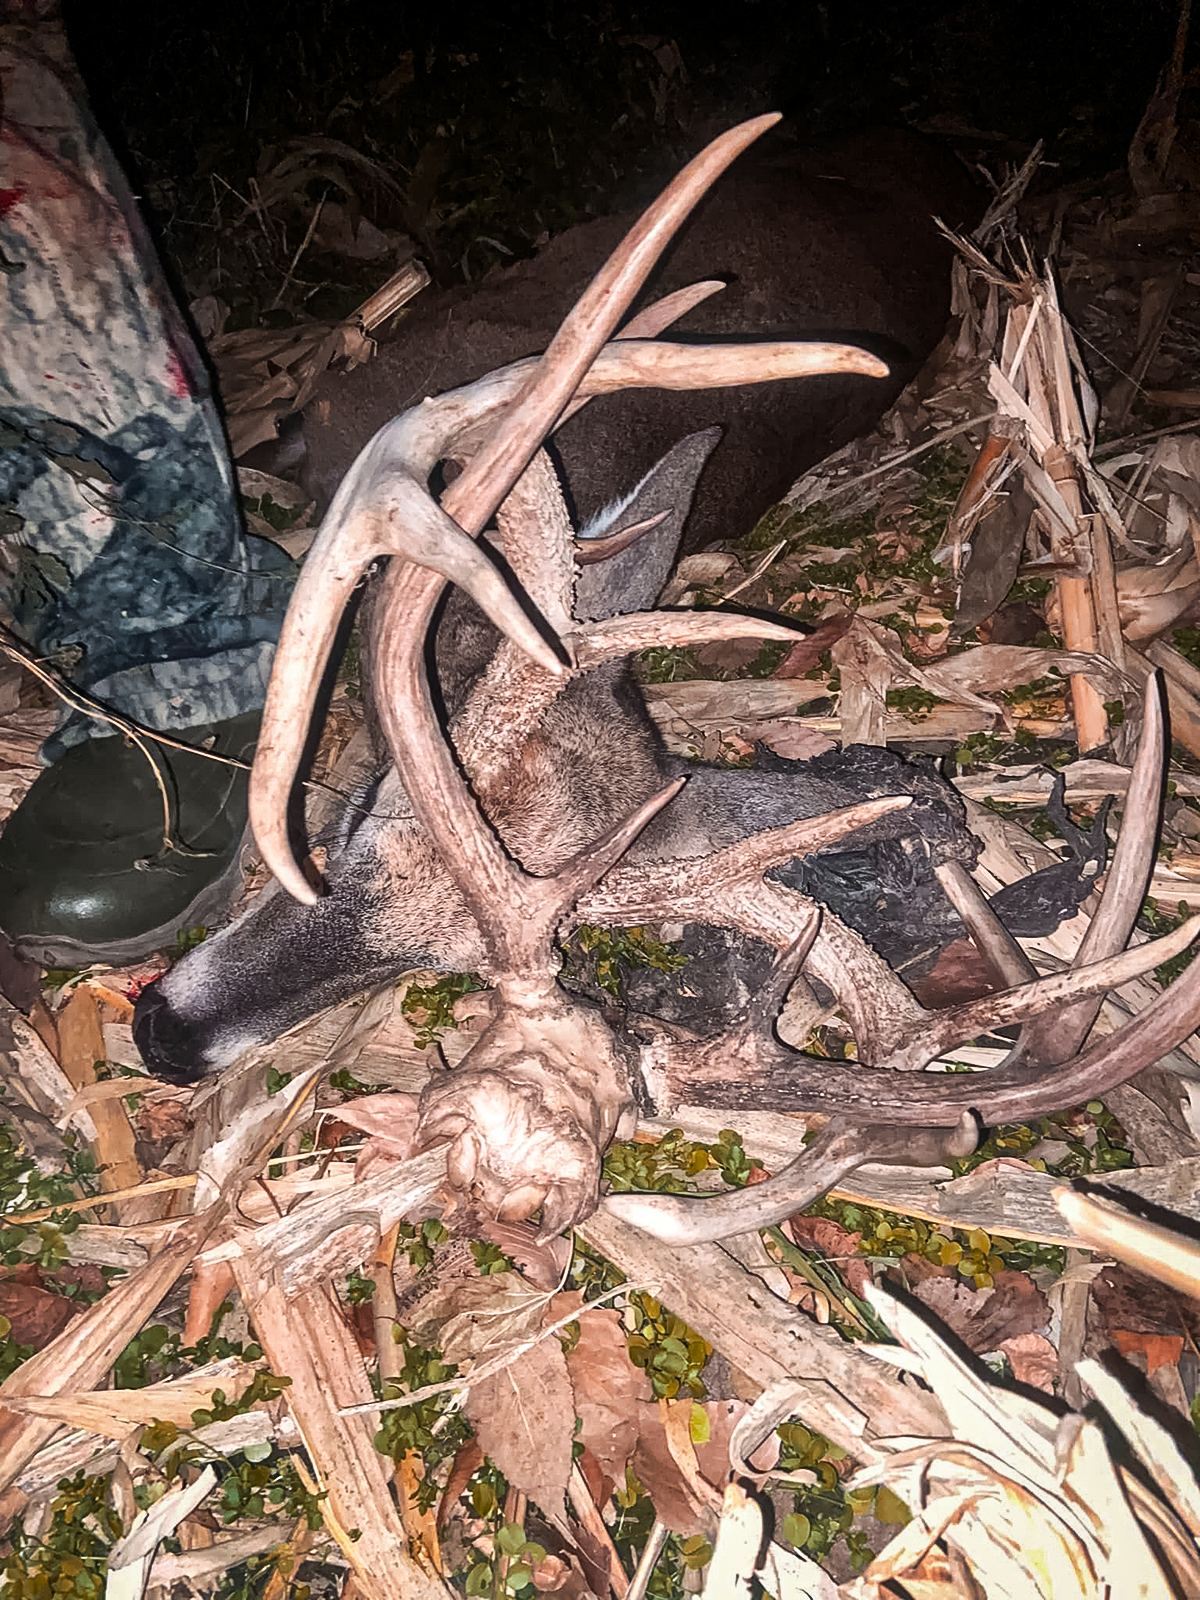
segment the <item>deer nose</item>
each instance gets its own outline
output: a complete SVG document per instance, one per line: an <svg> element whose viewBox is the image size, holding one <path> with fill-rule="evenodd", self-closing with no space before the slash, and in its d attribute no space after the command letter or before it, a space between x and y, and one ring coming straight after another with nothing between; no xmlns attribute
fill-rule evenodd
<svg viewBox="0 0 1200 1600"><path fill-rule="evenodd" d="M169 1001L156 982L146 986L136 1000L132 1027L135 1044L151 1074L172 1083L185 1084L195 1082L207 1073L207 1062L199 1058L195 1041L186 1025L173 1010Z"/></svg>

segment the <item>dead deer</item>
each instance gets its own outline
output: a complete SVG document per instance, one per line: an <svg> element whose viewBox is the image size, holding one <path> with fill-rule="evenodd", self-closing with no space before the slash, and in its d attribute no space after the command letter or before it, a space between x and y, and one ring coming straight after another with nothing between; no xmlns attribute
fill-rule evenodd
<svg viewBox="0 0 1200 1600"><path fill-rule="evenodd" d="M1120 840L1101 907L1072 971L1040 979L961 868L944 868L945 885L1006 988L981 1000L930 1013L862 940L802 896L762 877L767 868L895 813L904 800L873 801L775 827L706 853L624 855L688 799L679 780L657 789L540 873L521 865L489 825L514 783L538 780L538 734L547 713L583 679L636 649L745 635L779 636L778 625L717 613L651 613L576 622L571 615L572 537L541 442L569 406L620 384L721 382L724 377L832 367L870 372L871 357L835 347L676 347L644 340L676 307L631 330L638 337L606 343L680 217L711 178L770 121L760 118L720 138L679 175L592 284L540 362L520 364L396 419L364 451L337 496L298 587L279 648L251 790L251 817L263 856L287 892L311 907L319 898L292 855L285 814L324 664L342 608L362 570L382 552L393 557L380 585L373 671L381 720L414 821L415 852L401 866L413 882L435 862L456 888L455 915L473 929L494 994L491 1021L458 1070L436 1074L421 1098L421 1138L449 1141L450 1184L502 1219L539 1215L546 1236L596 1208L602 1153L643 1107L665 1115L680 1102L824 1112L832 1119L813 1146L767 1184L709 1201L625 1194L605 1204L660 1235L696 1242L763 1225L806 1203L855 1165L872 1160L934 1161L972 1148L980 1122L1017 1121L1099 1095L1165 1054L1200 1022L1200 964L1191 966L1151 1007L1108 1037L1086 1042L1104 994L1185 947L1198 931L1196 920L1161 940L1125 951L1151 870L1164 772L1163 720L1152 684ZM772 976L737 1025L704 1039L649 1021L626 1037L557 984L556 933L574 921L623 925L669 918L735 926L779 951ZM430 696L425 663L428 630L446 579L461 585L506 635L444 739ZM856 1063L811 1058L778 1042L772 1019L803 970L835 993L858 1041ZM1021 1023L1020 1041L1001 1067L963 1077L922 1074L932 1060L989 1028ZM513 588L473 539L499 506L507 562L524 593ZM439 507L426 488L434 465L448 458L464 466Z"/></svg>
<svg viewBox="0 0 1200 1600"><path fill-rule="evenodd" d="M479 930L413 816L381 736L379 773L321 842L329 857L325 894L311 907L270 891L247 918L218 934L145 994L138 1008L138 1043L148 1064L164 1075L185 1079L226 1066L246 1049L276 1036L326 1005L414 967L472 971L486 960ZM545 874L686 768L668 761L624 663L615 661L576 677L561 695L530 711L529 727L544 719L518 770L522 783L494 784L488 813L508 849L532 871ZM576 617L591 622L651 608L671 567L700 473L708 496L717 430L709 427L674 443L638 482L620 478L617 464L606 466L612 488L632 490L582 531L576 550L585 564L574 588ZM686 793L634 843L631 860L698 857L754 832L853 803L855 788L797 765L789 773L692 771ZM437 689L449 714L463 726L499 717L490 677L481 677L500 637L473 604L451 599L435 641ZM774 344L748 350L729 345L717 378L735 398L799 373L784 389L800 390L829 347ZM647 394L661 403L685 399L705 348L642 346L643 379L671 392L602 384L602 401ZM625 331L651 333L732 291L712 281L680 291ZM871 843L946 829L932 802L921 800L905 816L884 815L861 836ZM859 350L823 364L830 381L886 389L891 380L882 364ZM764 503L760 458L736 450L737 488L748 513ZM343 507L361 491L365 457L349 473L335 503ZM371 660L376 605L371 585L363 619L364 659ZM448 415L473 403L474 387L435 402ZM976 849L962 825L951 823L959 853ZM924 877L936 846L914 845ZM757 304L763 293L762 267L745 289ZM647 521L654 525L631 549L620 548ZM731 964L729 989L744 987L738 963ZM474 684L474 711L465 713L462 699ZM736 434L739 411L719 413ZM739 215L750 202L737 190L733 202ZM675 374L654 374L669 354ZM771 470L790 471L785 453ZM795 421L794 398L782 417ZM761 213L762 195L749 208Z"/></svg>

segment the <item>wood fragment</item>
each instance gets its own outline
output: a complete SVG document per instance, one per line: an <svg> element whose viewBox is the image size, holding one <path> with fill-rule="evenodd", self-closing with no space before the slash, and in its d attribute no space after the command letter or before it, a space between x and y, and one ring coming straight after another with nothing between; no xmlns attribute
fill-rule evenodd
<svg viewBox="0 0 1200 1600"><path fill-rule="evenodd" d="M1056 579L1063 623L1063 639L1067 649L1087 653L1097 653L1099 645L1096 611L1090 577L1095 557L1090 547L1091 528L1084 523L1078 483L1070 457L1057 443L1045 452L1044 462L1062 497L1075 524L1077 543L1088 540L1088 577ZM1105 746L1108 738L1108 722L1102 701L1093 686L1080 676L1073 676L1071 682L1077 741L1081 755ZM1115 596L1111 605L1115 611Z"/></svg>
<svg viewBox="0 0 1200 1600"><path fill-rule="evenodd" d="M1136 1216L1101 1197L1086 1195L1061 1185L1053 1192L1056 1204L1074 1231L1094 1248L1101 1249L1183 1294L1200 1299L1200 1245L1183 1234Z"/></svg>
<svg viewBox="0 0 1200 1600"><path fill-rule="evenodd" d="M86 983L78 986L56 1021L63 1070L76 1089L97 1083L95 1066L106 1059L103 1032L97 1001ZM88 1111L96 1131L94 1150L101 1186L106 1190L132 1191L141 1185L142 1173L136 1156L134 1134L123 1106L117 1099L94 1103ZM155 1219L161 1214L156 1196L132 1196L113 1204L113 1214L123 1224Z"/></svg>
<svg viewBox="0 0 1200 1600"><path fill-rule="evenodd" d="M0 1387L0 1408L8 1395L52 1395L95 1387L108 1373L115 1358L135 1334L166 1293L187 1269L203 1244L226 1213L225 1201L219 1201L204 1213L182 1224L175 1238L144 1266L114 1287L73 1322L57 1338L18 1368ZM37 1451L53 1437L61 1425L57 1419L25 1418L5 1409L0 1409L0 1489L7 1487Z"/></svg>
<svg viewBox="0 0 1200 1600"><path fill-rule="evenodd" d="M407 1535L390 1492L388 1462L373 1446L376 1423L370 1416L342 1416L337 1408L371 1399L370 1383L357 1345L327 1288L308 1289L289 1300L275 1282L262 1291L260 1279L239 1262L234 1264L255 1331L273 1371L291 1379L286 1402L300 1429L309 1459L320 1474L321 1508L326 1526L342 1551L366 1600L429 1600L449 1594L440 1580L424 1571L409 1555Z"/></svg>
<svg viewBox="0 0 1200 1600"><path fill-rule="evenodd" d="M807 1388L806 1422L864 1462L879 1459L878 1437L899 1433L944 1433L946 1424L936 1397L901 1386L830 1329L818 1328L768 1291L717 1245L665 1247L617 1219L598 1213L578 1228L581 1237L633 1279L658 1283L659 1298L729 1358L734 1367L762 1386L785 1379L799 1379Z"/></svg>

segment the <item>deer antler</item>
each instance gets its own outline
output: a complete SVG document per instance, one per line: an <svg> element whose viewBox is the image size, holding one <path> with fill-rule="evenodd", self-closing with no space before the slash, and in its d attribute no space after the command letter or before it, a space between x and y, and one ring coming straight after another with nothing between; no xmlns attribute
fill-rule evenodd
<svg viewBox="0 0 1200 1600"><path fill-rule="evenodd" d="M262 854L286 888L304 900L314 895L290 856L283 814L320 675L342 605L365 565L381 552L402 555L384 578L375 672L381 719L413 808L479 925L500 997L500 1013L449 1086L433 1085L422 1102L425 1135L451 1137L450 1173L457 1189L475 1189L493 1213L524 1216L541 1205L544 1232L554 1231L595 1204L601 1154L631 1102L626 1055L597 1014L572 1004L555 983L554 930L581 892L593 885L679 785L671 785L548 878L534 878L509 858L476 807L440 734L424 678L423 648L431 612L445 576L457 580L549 679L548 696L567 671L567 656L546 622L533 623L472 539L509 491L571 399L634 384L692 387L834 371L882 375L887 369L864 352L841 346L766 345L704 349L627 340L602 348L676 227L715 176L776 118L751 121L718 140L680 174L597 277L539 363L521 363L394 420L367 446L339 491L298 585L277 655L251 789L251 815ZM435 464L448 457L469 462L438 508L425 486ZM544 597L556 623L565 613L561 588ZM712 619L726 633L729 619Z"/></svg>
<svg viewBox="0 0 1200 1600"><path fill-rule="evenodd" d="M306 904L316 895L294 859L286 831L286 807L321 679L343 607L368 564L384 554L403 556L429 570L421 580L405 580L403 565L389 574L380 626L388 633L395 603L426 625L443 578L461 584L493 621L552 675L563 673L566 663L512 595L495 567L473 542L572 399L631 386L696 387L834 372L886 375L884 363L851 346L786 343L705 348L626 340L601 350L670 238L704 191L737 155L779 119L773 114L748 121L717 139L689 164L646 212L590 286L541 359L515 364L464 389L428 401L382 428L357 459L336 494L296 586L276 653L250 789L250 820L264 860L285 888ZM441 459L469 454L482 444L439 508L427 492L429 474ZM671 299L677 315L710 287L704 284Z"/></svg>
<svg viewBox="0 0 1200 1600"><path fill-rule="evenodd" d="M954 1150L971 1138L975 1116L1028 1115L1121 1082L1188 1033L1200 1015L1200 973L1195 969L1124 1029L1066 1061L1047 1083L1033 1023L1013 1060L981 1078L930 1079L915 1071L943 1050L997 1022L1034 1018L1068 1001L1085 1034L1093 996L1183 945L1182 936L1118 956L1132 922L1126 901L1146 875L1145 829L1133 829L1136 864L1113 864L1121 902L1088 953L1107 958L1064 977L1027 981L983 1002L931 1016L859 937L762 873L771 865L836 838L907 802L883 800L765 834L703 860L611 869L634 836L679 788L670 784L545 877L532 876L506 853L467 787L431 708L423 658L427 629L445 576L462 583L513 643L503 645L456 722L455 739L478 796L488 799L567 677L651 642L789 632L751 619L663 615L570 626L570 531L557 513L541 520L547 472L535 453L569 404L620 386L742 382L816 371L883 372L874 359L842 346L683 347L608 338L671 232L715 175L774 118L735 128L683 171L600 273L540 361L520 363L395 419L365 449L336 499L304 571L280 645L251 792L251 813L264 858L293 894L314 897L290 856L282 814L340 605L366 563L382 552L397 555L382 582L375 670L381 720L413 809L478 925L500 1001L493 1020L458 1071L433 1081L421 1099L422 1135L450 1139L450 1184L508 1219L541 1210L546 1235L595 1206L602 1151L633 1110L634 1088L666 1107L682 1097L856 1113L870 1133L831 1132L814 1170L801 1156L762 1203L776 1206L898 1142L879 1128L951 1128ZM644 1043L619 1042L597 1012L573 1002L556 983L555 931L572 914L619 923L668 916L725 922L765 937L782 951L771 981L740 1026L706 1042L648 1023ZM815 1061L781 1046L769 1031L777 1005L804 962L842 999L867 1066ZM509 558L542 614L532 616L471 538L525 473L500 520L514 532ZM432 468L446 457L467 462L439 509L425 488ZM1146 739L1133 788L1149 793L1162 727ZM1018 952L991 941L1012 976L1025 976ZM982 930L988 924L962 881L955 888ZM944 1132L919 1141L936 1155L949 1148ZM745 1226L712 1213L705 1227Z"/></svg>
<svg viewBox="0 0 1200 1600"><path fill-rule="evenodd" d="M646 1094L661 1115L683 1101L720 1106L829 1113L834 1119L818 1141L769 1182L743 1194L700 1200L637 1195L612 1195L605 1206L657 1236L677 1242L700 1242L776 1221L802 1207L860 1163L907 1161L918 1166L962 1153L972 1123L1017 1122L1095 1097L1131 1078L1176 1045L1200 1024L1200 963L1195 963L1141 1015L1080 1051L1104 994L1188 947L1200 933L1200 918L1193 918L1167 937L1124 951L1153 866L1159 803L1166 775L1160 685L1147 681L1143 735L1128 792L1126 816L1100 910L1069 971L1040 979L963 874L950 882L969 925L1010 979L1027 979L998 994L932 1015L873 1067L845 1065L792 1052L770 1035L771 1022L806 948L804 939L779 956L773 976L741 1022L714 1040L690 1041L658 1026L640 1054ZM1053 1016L1053 1027L1027 1023L1017 1046L1001 1067L951 1080L915 1074L932 1060L981 1033L1015 1021ZM735 921L738 906L718 895L707 919L697 905L670 913L723 922ZM602 893L621 896L621 873L611 875ZM856 988L853 958L848 981L832 985L840 995ZM735 924L769 938L763 922ZM895 1137L897 1127L916 1135L909 1147ZM635 914L655 916L643 897ZM856 1131L847 1126L848 1113L863 1121Z"/></svg>
<svg viewBox="0 0 1200 1600"><path fill-rule="evenodd" d="M460 584L503 632L551 675L564 675L568 664L554 647L552 629L534 624L493 563L464 530L478 531L495 508L475 493L464 512L461 488L471 468L448 489L443 509L430 498L426 481L439 461L466 455L484 424L494 421L526 386L539 364L526 361L494 373L465 389L429 401L385 426L364 449L339 489L297 582L277 650L250 789L250 819L265 862L290 894L309 904L316 895L293 859L284 818L320 682L343 607L366 568L382 555L401 555L429 570L419 583L402 582L402 571L388 572L380 630L390 632L395 606L416 607L427 620L445 578ZM679 346L619 340L600 351L581 387L588 397L631 386L678 387L712 386L839 372L882 377L887 368L864 352L840 345Z"/></svg>

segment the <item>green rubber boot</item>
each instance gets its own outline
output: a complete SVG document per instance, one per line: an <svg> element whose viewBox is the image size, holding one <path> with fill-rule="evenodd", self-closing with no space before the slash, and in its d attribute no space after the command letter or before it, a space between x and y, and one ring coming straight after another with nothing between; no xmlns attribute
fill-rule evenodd
<svg viewBox="0 0 1200 1600"><path fill-rule="evenodd" d="M241 885L241 851L247 828L247 771L195 754L151 744L162 789L143 751L119 736L90 739L67 750L34 784L0 835L0 925L21 954L45 966L80 967L94 962L127 963L171 943L180 931L224 917ZM244 762L251 760L262 714L254 711L216 725L188 729L182 736L187 742ZM170 846L164 850L164 787L170 802Z"/></svg>

